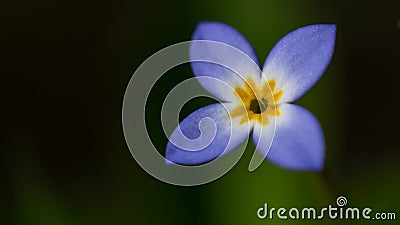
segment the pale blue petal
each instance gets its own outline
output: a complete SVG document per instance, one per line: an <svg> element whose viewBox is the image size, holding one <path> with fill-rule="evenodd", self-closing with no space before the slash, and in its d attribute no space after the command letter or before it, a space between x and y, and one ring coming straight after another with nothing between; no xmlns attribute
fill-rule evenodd
<svg viewBox="0 0 400 225"><path fill-rule="evenodd" d="M300 28L288 34L278 42L272 50L267 58L263 68L263 74L269 79L276 80L276 85L277 89L283 89L283 95L279 102L292 102L299 98L313 86L317 82L324 72L329 64L334 51L336 32L336 25L321 24L319 25L313 25Z"/></svg>
<svg viewBox="0 0 400 225"><path fill-rule="evenodd" d="M270 161L280 166L287 168L299 170L310 170L319 171L323 168L325 152L325 147L323 133L319 123L313 114L312 114L307 110L299 106L291 104L282 104L280 107L280 116L276 117L276 127L275 134L270 150L269 148L269 144L274 133L274 124L270 124L265 126L258 124L254 126L253 136L253 140L261 154L266 155Z"/></svg>
<svg viewBox="0 0 400 225"><path fill-rule="evenodd" d="M199 109L191 114L181 122L177 128L173 132L167 145L166 154L167 163L171 162L184 165L196 165L205 163L213 160L222 154L225 154L234 149L246 140L249 136L251 127L247 124L240 125L234 120L230 119L227 109L229 110L234 106L231 104L225 104L217 103Z"/></svg>
<svg viewBox="0 0 400 225"><path fill-rule="evenodd" d="M236 97L232 91L236 87L243 87L244 80L250 77L256 82L260 81L261 72L256 54L251 46L245 38L235 29L225 24L216 22L203 22L197 26L192 37L192 41L190 48L190 57L192 69L196 76L208 76L216 78L226 83L228 85L221 85L210 82L199 81L206 90L221 100L226 101L231 101Z"/></svg>

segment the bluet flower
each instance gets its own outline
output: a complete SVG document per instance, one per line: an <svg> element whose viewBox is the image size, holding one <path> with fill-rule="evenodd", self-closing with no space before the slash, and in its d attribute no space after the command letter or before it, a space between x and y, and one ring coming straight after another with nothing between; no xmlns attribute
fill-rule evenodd
<svg viewBox="0 0 400 225"><path fill-rule="evenodd" d="M191 40L205 40L220 43L239 50L251 60L245 60L222 47L200 42L191 46L190 55L192 69L196 77L210 77L224 82L226 85L206 79L198 79L201 85L221 102L203 107L192 113L179 124L170 137L166 151L166 159L171 162L186 165L197 165L206 163L234 149L246 140L251 134L257 150L268 158L271 162L286 168L301 170L321 170L324 164L325 148L323 133L319 123L315 117L307 110L291 103L298 99L316 83L329 65L334 50L336 31L336 25L323 24L313 25L300 28L288 34L279 41L274 47L267 58L261 70L254 50L244 37L233 28L225 24L216 22L202 22L196 28ZM188 144L187 140L199 139L200 133L204 137L213 136L211 143L193 142ZM211 118L213 123L205 121L201 125L202 118ZM224 62L225 66L212 62ZM204 61L196 61L199 58L210 60Z"/></svg>

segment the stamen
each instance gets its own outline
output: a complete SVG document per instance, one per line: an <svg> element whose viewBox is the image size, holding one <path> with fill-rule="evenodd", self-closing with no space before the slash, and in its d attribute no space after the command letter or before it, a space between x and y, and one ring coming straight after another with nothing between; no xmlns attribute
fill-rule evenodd
<svg viewBox="0 0 400 225"><path fill-rule="evenodd" d="M261 101L256 100L258 99L253 99L250 101L249 110L256 114L260 114L264 112L267 109L268 105L268 101L266 99L262 98Z"/></svg>

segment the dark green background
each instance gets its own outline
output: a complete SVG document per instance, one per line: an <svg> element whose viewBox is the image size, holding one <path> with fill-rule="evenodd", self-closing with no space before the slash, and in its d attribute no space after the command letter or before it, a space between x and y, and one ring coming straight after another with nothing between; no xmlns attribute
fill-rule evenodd
<svg viewBox="0 0 400 225"><path fill-rule="evenodd" d="M2 67L1 82L2 139L0 173L0 223L28 225L91 224L293 224L292 220L282 221L277 219L264 221L257 219L256 210L266 202L276 207L334 206L337 195L347 196L349 206L370 207L375 211L394 212L400 217L399 135L400 27L400 1L227 1L88 1L5 1L0 10ZM289 171L266 162L252 174L246 170L254 147L249 147L239 164L225 176L212 183L195 187L177 187L160 182L147 174L134 161L125 144L121 124L121 109L124 90L133 72L147 57L166 46L189 39L197 23L204 20L214 20L224 22L238 29L253 45L262 63L270 50L281 37L298 27L319 23L337 23L337 44L331 64L324 76L298 103L312 111L321 122L326 137L327 151L325 168L322 173ZM160 98L176 84L192 75L187 65L170 72L157 84L151 96L147 119L162 153L167 138L158 131ZM208 102L200 100L188 104L182 112L183 116ZM326 219L326 223L373 223L377 221L343 221ZM316 222L304 220L295 222L307 223Z"/></svg>

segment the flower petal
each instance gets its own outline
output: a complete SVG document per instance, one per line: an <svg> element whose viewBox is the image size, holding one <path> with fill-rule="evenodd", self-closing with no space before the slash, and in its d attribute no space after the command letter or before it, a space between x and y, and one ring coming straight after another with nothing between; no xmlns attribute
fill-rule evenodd
<svg viewBox="0 0 400 225"><path fill-rule="evenodd" d="M225 103L227 104L216 103L199 109L191 114L181 122L177 128L173 132L167 145L166 154L167 163L171 162L184 165L197 165L211 161L219 156L228 152L236 148L248 138L251 127L249 123L239 125L238 119L231 120L228 111L233 108L233 104Z"/></svg>
<svg viewBox="0 0 400 225"><path fill-rule="evenodd" d="M239 87L243 87L243 81L248 77L252 77L254 81L258 82L261 76L261 72L257 57L252 47L244 37L235 29L225 24L216 22L203 22L197 26L192 37L192 42L190 48L190 57L192 69L196 76L210 76L221 80L228 84L223 86L210 82L199 81L206 90L221 100L226 101L231 101L236 97L231 89L226 88L227 85L232 88Z"/></svg>
<svg viewBox="0 0 400 225"><path fill-rule="evenodd" d="M269 79L276 80L278 90L281 89L284 91L280 102L292 102L299 98L313 86L317 82L324 72L329 64L334 50L336 31L336 25L321 24L317 25L313 25L300 28L288 34L279 41L272 50L266 60L263 69L263 74Z"/></svg>
<svg viewBox="0 0 400 225"><path fill-rule="evenodd" d="M325 149L323 133L319 123L315 117L307 110L299 106L291 104L282 104L280 107L281 116L276 117L276 127L275 134L270 150L269 145L271 138L274 134L274 126L272 125L267 126L255 125L253 133L253 140L256 146L256 148L272 162L280 166L292 169L301 170L313 170L317 171L322 170L324 161Z"/></svg>

